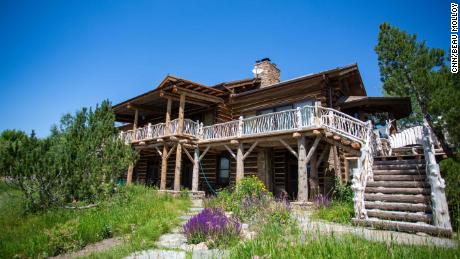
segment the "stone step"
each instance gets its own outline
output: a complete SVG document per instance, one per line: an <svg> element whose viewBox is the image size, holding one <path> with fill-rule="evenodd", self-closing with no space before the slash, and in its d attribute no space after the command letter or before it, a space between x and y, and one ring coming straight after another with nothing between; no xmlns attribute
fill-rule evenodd
<svg viewBox="0 0 460 259"><path fill-rule="evenodd" d="M404 222L387 220L369 219L352 219L354 224L358 225L383 229L393 230L414 233L422 232L438 236L444 236L448 237L452 236L452 230L443 228L436 227L425 223L420 223Z"/></svg>
<svg viewBox="0 0 460 259"><path fill-rule="evenodd" d="M426 179L426 175L374 175L373 178L374 181L423 181Z"/></svg>
<svg viewBox="0 0 460 259"><path fill-rule="evenodd" d="M430 223L432 220L432 216L433 215L422 212L411 212L393 211L374 209L368 209L367 212L368 217L373 217L381 219L392 220L407 222L419 222Z"/></svg>
<svg viewBox="0 0 460 259"><path fill-rule="evenodd" d="M430 196L426 195L422 195L420 194L416 195L394 194L375 194L365 193L365 201L372 201L393 202L397 202L418 203L429 203L430 201Z"/></svg>
<svg viewBox="0 0 460 259"><path fill-rule="evenodd" d="M429 184L423 181L370 181L366 183L367 187L392 187L411 188L420 188L429 187Z"/></svg>
<svg viewBox="0 0 460 259"><path fill-rule="evenodd" d="M374 193L393 194L430 194L430 189L428 188L401 188L381 187L366 187L365 192L368 193Z"/></svg>
<svg viewBox="0 0 460 259"><path fill-rule="evenodd" d="M382 165L374 164L373 166L373 170L402 170L413 169L424 170L426 166L423 164L404 164Z"/></svg>
<svg viewBox="0 0 460 259"><path fill-rule="evenodd" d="M365 208L368 209L379 209L383 210L400 211L422 212L431 212L431 210L430 206L424 203L414 203L416 204L410 203L391 202L371 201L365 201Z"/></svg>
<svg viewBox="0 0 460 259"><path fill-rule="evenodd" d="M373 174L376 175L425 175L426 173L425 169L387 169L385 170L379 169L375 170L373 170Z"/></svg>

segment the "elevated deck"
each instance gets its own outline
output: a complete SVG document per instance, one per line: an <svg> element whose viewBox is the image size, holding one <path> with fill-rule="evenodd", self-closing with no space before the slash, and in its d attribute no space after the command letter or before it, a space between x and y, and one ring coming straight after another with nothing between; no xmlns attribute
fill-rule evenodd
<svg viewBox="0 0 460 259"><path fill-rule="evenodd" d="M174 137L181 138L188 138L195 144L221 144L235 140L241 140L268 137L285 134L291 134L297 132L305 133L317 130L323 130L332 132L352 142L358 143L361 145L365 144L368 127L368 123L359 120L336 110L319 106L305 106L300 108L277 112L245 118L241 117L237 120L206 126L201 123L186 119L183 120L182 132L178 130L179 119L172 120L169 124L161 123L153 125L149 124L138 129L125 131L120 133L120 137L127 143L138 144L161 139Z"/></svg>

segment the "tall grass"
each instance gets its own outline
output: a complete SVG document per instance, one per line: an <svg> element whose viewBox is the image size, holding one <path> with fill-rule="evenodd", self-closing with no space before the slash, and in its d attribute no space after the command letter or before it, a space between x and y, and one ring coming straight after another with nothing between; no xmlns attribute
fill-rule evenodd
<svg viewBox="0 0 460 259"><path fill-rule="evenodd" d="M427 258L460 258L460 248L451 249L422 246L413 246L381 243L368 241L351 235L338 237L330 236L324 236L301 233L296 224L297 223L281 224L273 221L269 224L265 224L263 229L255 239L240 244L231 250L231 258L236 258L240 259L247 258L275 258L344 258L348 259L355 258Z"/></svg>
<svg viewBox="0 0 460 259"><path fill-rule="evenodd" d="M318 208L313 212L312 217L314 219L321 219L326 221L338 223L343 224L351 224L351 220L353 216L354 212L353 203L351 202L332 201L330 205L328 206Z"/></svg>
<svg viewBox="0 0 460 259"><path fill-rule="evenodd" d="M0 232L0 258L23 257L46 257L72 250L78 249L88 244L113 236L128 235L130 240L136 240L128 250L132 250L141 247L153 246L153 242L163 233L167 232L178 221L177 217L181 210L185 210L189 205L189 199L174 199L166 195L159 194L153 189L141 186L122 187L110 200L102 201L94 208L80 210L64 209L54 209L34 214L24 214L22 208L22 197L18 191L5 185L4 183L0 183L0 224L3 228Z"/></svg>

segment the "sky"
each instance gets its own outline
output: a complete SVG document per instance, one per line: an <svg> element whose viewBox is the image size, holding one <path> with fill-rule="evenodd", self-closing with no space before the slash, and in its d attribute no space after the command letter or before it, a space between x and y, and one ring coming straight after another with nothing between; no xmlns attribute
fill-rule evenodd
<svg viewBox="0 0 460 259"><path fill-rule="evenodd" d="M41 137L48 136L51 125L58 123L61 116L67 113L73 113L83 106L92 106L107 98L115 104L155 88L166 75L170 74L208 85L252 77L251 71L256 60L268 57L280 68L282 80L355 63L358 64L368 95L377 96L382 94L377 57L374 50L380 23L388 22L410 33L415 33L431 47L449 49L450 40L450 2L445 0L429 1L271 1L267 0L229 1L197 1L85 0L47 1L0 0L0 118L0 131L6 129L20 129L29 133L33 130Z"/></svg>

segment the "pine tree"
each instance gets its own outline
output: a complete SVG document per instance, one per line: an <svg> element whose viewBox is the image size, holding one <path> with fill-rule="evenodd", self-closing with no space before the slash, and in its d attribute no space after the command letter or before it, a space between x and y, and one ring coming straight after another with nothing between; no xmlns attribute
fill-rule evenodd
<svg viewBox="0 0 460 259"><path fill-rule="evenodd" d="M418 42L416 35L407 33L387 23L383 23L380 27L380 31L378 37L378 43L375 50L378 55L378 61L384 93L391 96L410 96L413 104L413 114L406 123L421 122L421 119L425 119L434 132L446 154L452 157L452 151L448 145L440 126L436 127L430 109L430 100L436 96L432 94L438 90L440 79L434 79L438 76L442 76L439 71L444 70L445 64L445 55L443 49L430 48L426 46L425 42Z"/></svg>

